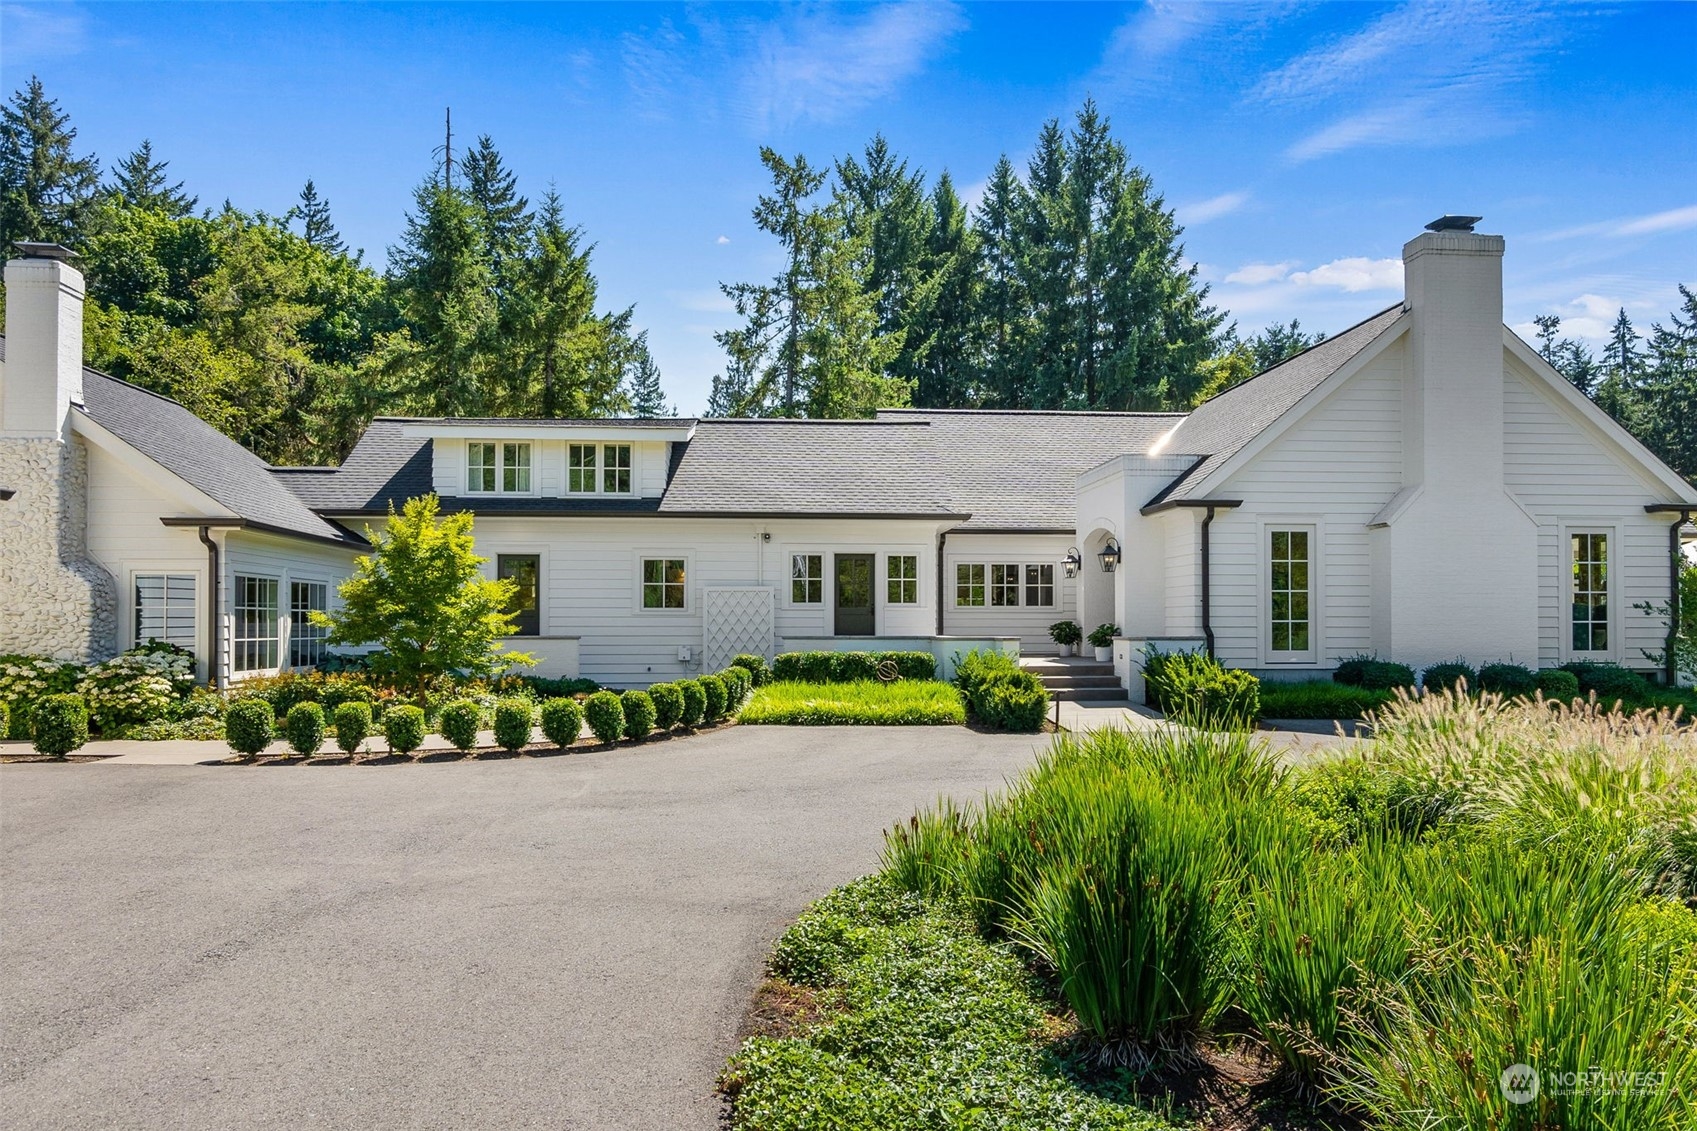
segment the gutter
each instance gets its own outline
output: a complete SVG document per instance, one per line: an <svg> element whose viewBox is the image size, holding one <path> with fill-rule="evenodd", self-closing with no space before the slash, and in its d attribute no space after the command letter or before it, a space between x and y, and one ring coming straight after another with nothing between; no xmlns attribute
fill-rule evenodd
<svg viewBox="0 0 1697 1131"><path fill-rule="evenodd" d="M167 516L160 519L164 526L176 528L216 527L223 529L243 529L337 546L346 549L355 549L370 545L364 539L350 533L346 539L330 535L319 535L290 529L272 524L234 517Z"/></svg>
<svg viewBox="0 0 1697 1131"><path fill-rule="evenodd" d="M1645 507L1646 512L1652 514L1673 514L1678 517L1670 524L1669 537L1670 599L1670 622L1664 650L1664 673L1666 684L1670 687L1678 687L1678 670L1675 653L1681 619L1681 595L1680 582L1683 563L1681 544L1681 531L1697 514L1697 507L1690 504L1650 504Z"/></svg>
<svg viewBox="0 0 1697 1131"><path fill-rule="evenodd" d="M936 560L936 608L935 621L936 635L940 637L944 635L944 590L945 576L944 553L947 535L947 530L939 530L937 537Z"/></svg>
<svg viewBox="0 0 1697 1131"><path fill-rule="evenodd" d="M217 543L210 536L210 530L215 527L226 529L240 527L242 520L224 519L181 519L161 518L162 524L171 527L196 527L200 542L207 547L209 580L208 593L207 687L215 690L219 685L219 663L221 656L221 612L219 599L221 588L220 552Z"/></svg>

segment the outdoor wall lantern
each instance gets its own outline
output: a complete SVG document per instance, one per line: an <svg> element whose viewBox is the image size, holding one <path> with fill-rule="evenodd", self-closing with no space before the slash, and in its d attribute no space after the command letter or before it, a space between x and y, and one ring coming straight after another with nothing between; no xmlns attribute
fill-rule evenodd
<svg viewBox="0 0 1697 1131"><path fill-rule="evenodd" d="M1068 550L1061 563L1066 577L1070 579L1078 575L1082 562L1082 558L1078 547L1073 547Z"/></svg>
<svg viewBox="0 0 1697 1131"><path fill-rule="evenodd" d="M1112 574L1121 560L1121 551L1117 542L1110 537L1107 543L1099 553L1103 571Z"/></svg>

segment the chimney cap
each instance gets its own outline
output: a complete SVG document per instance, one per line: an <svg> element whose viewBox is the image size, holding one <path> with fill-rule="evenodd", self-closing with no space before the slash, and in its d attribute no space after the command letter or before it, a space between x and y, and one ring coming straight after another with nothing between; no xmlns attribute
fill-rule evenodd
<svg viewBox="0 0 1697 1131"><path fill-rule="evenodd" d="M1425 225L1426 230L1436 232L1453 231L1466 232L1470 233L1474 231L1474 227L1483 217L1475 216L1451 215L1447 214Z"/></svg>
<svg viewBox="0 0 1697 1131"><path fill-rule="evenodd" d="M21 252L24 258L35 259L46 259L67 262L74 257L79 257L79 253L57 243L14 240L14 246Z"/></svg>

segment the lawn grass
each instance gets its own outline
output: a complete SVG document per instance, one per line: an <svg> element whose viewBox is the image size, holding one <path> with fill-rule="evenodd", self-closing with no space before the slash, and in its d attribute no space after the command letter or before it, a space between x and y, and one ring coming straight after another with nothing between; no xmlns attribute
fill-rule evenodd
<svg viewBox="0 0 1697 1131"><path fill-rule="evenodd" d="M959 691L950 684L933 681L902 680L887 684L874 681L823 684L794 682L773 683L757 689L739 715L742 723L755 725L960 725L965 723L965 708Z"/></svg>
<svg viewBox="0 0 1697 1131"><path fill-rule="evenodd" d="M1381 708L1395 697L1393 692L1362 688L1325 680L1293 682L1263 680L1260 685L1260 702L1259 717L1265 719L1360 719L1370 711Z"/></svg>

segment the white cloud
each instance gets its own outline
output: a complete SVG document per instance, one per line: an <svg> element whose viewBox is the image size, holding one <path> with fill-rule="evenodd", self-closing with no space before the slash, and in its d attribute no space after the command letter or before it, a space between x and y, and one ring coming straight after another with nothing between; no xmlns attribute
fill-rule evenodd
<svg viewBox="0 0 1697 1131"><path fill-rule="evenodd" d="M714 242L719 245L725 245L730 243L731 241L730 237L723 235L719 235Z"/></svg>
<svg viewBox="0 0 1697 1131"><path fill-rule="evenodd" d="M1400 105L1378 107L1347 116L1301 139L1286 150L1286 158L1298 163L1365 145L1426 141L1435 145L1449 140L1447 135L1432 130L1430 106L1417 103L1405 103Z"/></svg>
<svg viewBox="0 0 1697 1131"><path fill-rule="evenodd" d="M1248 286L1260 286L1285 279L1292 268L1296 266L1295 260L1271 264L1259 263L1245 265L1226 275L1223 281L1228 284Z"/></svg>
<svg viewBox="0 0 1697 1131"><path fill-rule="evenodd" d="M78 54L86 45L86 20L83 13L70 4L29 4L7 3L0 6L0 39L3 43L7 65L14 69L36 60Z"/></svg>
<svg viewBox="0 0 1697 1131"><path fill-rule="evenodd" d="M1399 258L1371 259L1365 257L1346 257L1319 266L1310 271L1294 272L1288 277L1290 281L1299 286L1315 286L1336 288L1348 293L1378 290L1401 290L1404 284L1403 265Z"/></svg>
<svg viewBox="0 0 1697 1131"><path fill-rule="evenodd" d="M1202 201L1179 205L1175 208L1179 221L1187 226L1194 226L1239 211L1251 198L1247 191L1225 193Z"/></svg>
<svg viewBox="0 0 1697 1131"><path fill-rule="evenodd" d="M1150 0L1136 8L1109 38L1100 61L1084 84L1087 89L1145 89L1194 78L1197 58L1206 57L1217 70L1225 56L1238 52L1242 46L1257 39L1263 26L1291 6L1281 0L1263 3L1226 3L1197 0Z"/></svg>
<svg viewBox="0 0 1697 1131"><path fill-rule="evenodd" d="M1659 234L1697 228L1697 204L1635 217L1628 217L1578 226L1544 234L1536 238L1546 240L1560 240L1586 236L1624 237Z"/></svg>

